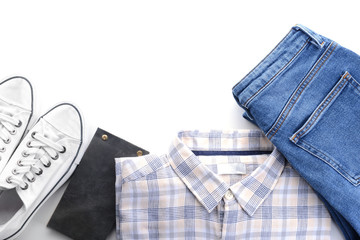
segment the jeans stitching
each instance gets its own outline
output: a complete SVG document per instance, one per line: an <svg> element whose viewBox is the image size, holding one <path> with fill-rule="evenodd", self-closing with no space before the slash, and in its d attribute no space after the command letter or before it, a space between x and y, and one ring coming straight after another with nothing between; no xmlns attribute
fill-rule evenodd
<svg viewBox="0 0 360 240"><path fill-rule="evenodd" d="M289 100L287 105L285 107L285 111L289 107L288 111L285 117L282 112L282 115L269 131L267 135L268 135L275 130L276 131L270 135L269 140L271 140L271 139L281 127L284 122L289 114L291 110L301 95L303 91L306 87L313 79L314 77L328 59L331 55L337 46L337 44L334 46L330 53L329 52L330 49L333 44L333 41L327 50L326 54L322 56L322 59L320 60L312 71L299 87L296 92L297 92L302 88L300 92L301 93L296 94ZM291 104L291 106L288 105L295 99L295 102ZM276 127L279 123L281 121L280 127ZM304 83L309 79L309 80L304 86ZM322 65L318 66L317 65L321 64ZM318 69L315 71L316 67ZM309 78L311 76L310 80Z"/></svg>
<svg viewBox="0 0 360 240"><path fill-rule="evenodd" d="M264 60L273 52L274 52L275 49L285 40L287 36L291 33L292 29L291 29L281 41L272 49L270 53L269 53L263 58L261 62L260 62L247 74L246 75L246 76L242 78L243 79L239 81L233 88L234 89L239 85L241 81L250 75Z"/></svg>
<svg viewBox="0 0 360 240"><path fill-rule="evenodd" d="M296 141L306 133L316 121L323 111L323 110L327 108L327 107L334 99L340 92L346 84L348 82L347 77L348 77L348 73L346 73L343 77L342 79L337 85L330 93L328 97L323 100L324 103L320 105L319 109L315 110L315 112L314 116L310 117L310 122L304 126L304 127L299 130L298 129L298 133L294 135L292 139L295 141ZM320 111L320 112L317 111L321 110Z"/></svg>
<svg viewBox="0 0 360 240"><path fill-rule="evenodd" d="M321 63L321 65L319 66L315 66L315 68L313 70L303 82L300 86L296 92L297 92L301 89L300 93L294 95L293 97L288 103L285 109L289 107L290 103L291 105L286 115L281 117L274 126L269 132L274 131L275 127L276 131L268 138L271 139L281 127L284 122L289 114L291 110L299 98L306 87L313 79L317 73L321 68L328 58L332 53L336 47L337 45L333 48L333 49L329 54L329 51L333 43L332 42L329 48L328 48L326 53L322 56L322 58L317 64L317 65ZM281 121L281 123L279 127L276 127L279 124L279 121ZM296 102L291 103L294 99L295 101ZM315 71L316 67L318 69ZM306 81L309 79L309 81L307 82ZM305 81L306 83L304 86ZM310 80L309 78L310 76Z"/></svg>
<svg viewBox="0 0 360 240"><path fill-rule="evenodd" d="M349 79L349 83L354 86L355 90L358 92L359 92L360 95L360 90L359 89L360 85L352 76L351 79L350 81ZM356 84L355 86L353 82L352 84L352 81L351 80L353 80L357 85L358 83L357 87Z"/></svg>
<svg viewBox="0 0 360 240"><path fill-rule="evenodd" d="M318 46L319 44L322 48L322 45L324 42L322 38L317 34L309 29L306 28L306 27L298 25L294 26L296 27L307 34L309 36L313 39L311 40L316 42L314 44ZM322 41L322 43L319 42Z"/></svg>
<svg viewBox="0 0 360 240"><path fill-rule="evenodd" d="M245 108L249 104L256 95L269 85L273 80L276 77L294 60L294 58L298 56L299 54L305 47L309 41L310 40L310 36L303 45L294 55L273 77L271 77L269 81L268 81L249 98L243 105Z"/></svg>
<svg viewBox="0 0 360 240"><path fill-rule="evenodd" d="M359 88L360 87L360 83L352 76L350 76L351 78L355 83L357 85L356 88Z"/></svg>
<svg viewBox="0 0 360 240"><path fill-rule="evenodd" d="M355 183L351 183L356 186L360 184L359 178L355 178L351 176L344 170L342 166L337 163L333 160L326 154L314 147L305 141L303 139L301 142L295 143L298 146L306 151L310 153L314 156L321 159L323 161L331 167L336 171L342 176L351 182L357 182ZM329 159L330 160L327 160L317 154L311 151L314 150L320 153L325 157ZM307 149L300 145L303 145L307 147L309 149ZM339 171L340 169L341 171L341 172Z"/></svg>

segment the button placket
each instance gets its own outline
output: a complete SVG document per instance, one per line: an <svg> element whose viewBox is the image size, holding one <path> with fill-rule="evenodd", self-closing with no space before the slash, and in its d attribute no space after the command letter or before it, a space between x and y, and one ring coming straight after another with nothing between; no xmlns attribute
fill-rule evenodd
<svg viewBox="0 0 360 240"><path fill-rule="evenodd" d="M236 234L236 228L237 216L239 208L239 205L236 200L234 195L230 189L225 193L224 200L224 212L222 224L222 235L221 239L224 239L233 238L234 234Z"/></svg>

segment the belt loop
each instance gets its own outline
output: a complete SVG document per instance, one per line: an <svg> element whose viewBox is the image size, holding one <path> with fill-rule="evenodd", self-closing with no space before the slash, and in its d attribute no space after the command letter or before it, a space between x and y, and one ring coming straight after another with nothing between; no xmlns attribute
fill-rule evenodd
<svg viewBox="0 0 360 240"><path fill-rule="evenodd" d="M297 30L301 30L302 31L306 34L312 39L311 43L312 43L318 47L321 48L325 45L325 42L322 37L318 34L314 32L308 28L300 24L295 24L297 25L293 26L293 29Z"/></svg>

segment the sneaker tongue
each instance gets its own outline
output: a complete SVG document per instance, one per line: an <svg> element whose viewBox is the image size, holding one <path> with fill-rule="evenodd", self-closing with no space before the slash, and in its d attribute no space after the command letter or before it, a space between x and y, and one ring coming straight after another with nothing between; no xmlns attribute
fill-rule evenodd
<svg viewBox="0 0 360 240"><path fill-rule="evenodd" d="M19 187L16 188L16 191L26 207L28 207L35 201L37 197L41 192L42 188L46 187L48 179L45 176L45 172L43 175L38 177L35 182L31 183L25 181L29 186L27 190L23 190ZM0 177L0 190L7 190L15 188L16 186L12 184L7 183L6 180L7 177L12 175L11 171L17 166L17 162L21 157L21 153L24 149L17 149L10 161L7 165L2 173L4 173ZM53 126L42 120L40 120L37 124L35 131L41 134L55 142L56 142L62 138L63 134L58 132ZM38 164L43 168L40 162ZM17 175L16 177L21 177L21 175ZM47 169L48 172L51 169Z"/></svg>

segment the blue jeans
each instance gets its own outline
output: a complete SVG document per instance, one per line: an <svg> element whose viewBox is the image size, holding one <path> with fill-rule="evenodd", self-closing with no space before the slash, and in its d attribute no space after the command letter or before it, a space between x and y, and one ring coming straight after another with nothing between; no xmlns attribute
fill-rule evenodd
<svg viewBox="0 0 360 240"><path fill-rule="evenodd" d="M233 88L233 95L240 106L245 110L244 117L254 123L264 131L266 135L294 167L318 193L324 201L333 217L340 227L347 239L359 239L360 229L360 56L329 39L301 25L296 25L290 31L272 51L247 75Z"/></svg>

